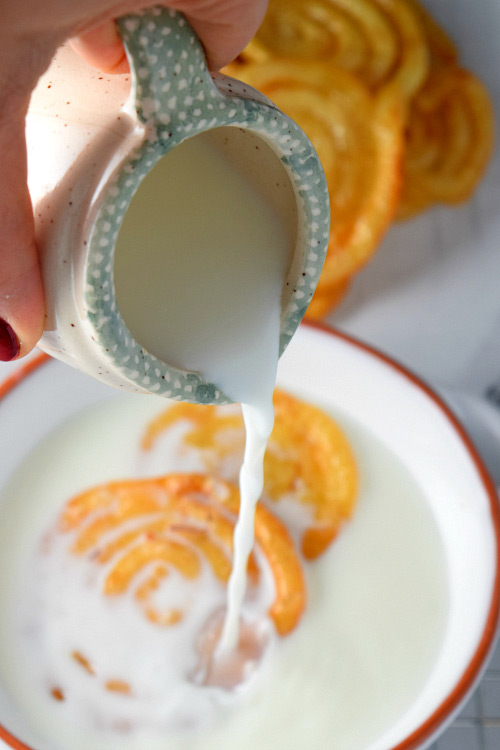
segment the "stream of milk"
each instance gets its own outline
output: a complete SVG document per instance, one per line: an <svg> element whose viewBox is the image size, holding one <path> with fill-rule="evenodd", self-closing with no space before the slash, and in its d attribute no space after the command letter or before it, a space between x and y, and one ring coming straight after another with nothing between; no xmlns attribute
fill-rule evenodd
<svg viewBox="0 0 500 750"><path fill-rule="evenodd" d="M290 232L277 213L239 172L208 143L199 137L187 141L158 163L139 188L126 214L118 240L115 256L115 288L119 307L126 324L141 345L164 361L186 369L198 371L234 401L242 404L246 433L246 449L240 476L240 511L235 533L235 551L232 576L229 583L227 613L220 643L220 652L227 652L237 645L239 616L246 587L246 565L253 543L253 521L255 507L263 488L263 458L267 441L273 426L272 395L275 383L279 351L281 296L292 253Z"/></svg>

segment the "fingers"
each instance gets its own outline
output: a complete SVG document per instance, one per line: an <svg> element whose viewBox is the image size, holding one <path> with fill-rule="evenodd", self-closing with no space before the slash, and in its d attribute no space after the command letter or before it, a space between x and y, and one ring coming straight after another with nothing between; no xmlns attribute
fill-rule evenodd
<svg viewBox="0 0 500 750"><path fill-rule="evenodd" d="M267 0L168 0L164 5L177 9L185 14L203 45L207 56L208 67L212 70L217 70L233 60L251 39L261 22L267 6ZM72 45L81 57L95 67L107 73L123 73L128 71L128 64L114 20L109 20L72 39ZM142 2L137 2L136 9L150 5Z"/></svg>
<svg viewBox="0 0 500 750"><path fill-rule="evenodd" d="M110 20L99 25L87 32L71 40L72 47L86 62L104 72L109 73L126 73L129 69L128 63L120 36L114 21Z"/></svg>
<svg viewBox="0 0 500 750"><path fill-rule="evenodd" d="M4 110L0 112L0 152L2 159L2 180L0 186L0 330L0 360L10 360L28 353L35 345L43 332L44 304L41 276L35 241L32 208L26 181L26 152L24 134L24 121L25 109L16 106L16 112L6 115ZM205 48L209 67L216 70L235 57L254 34L265 12L268 0L169 0L165 4L186 14ZM103 12L100 5L100 22L73 41L75 48L89 63L107 72L119 73L128 71L128 65L120 38L113 20L105 20L107 13L116 12L116 8ZM20 74L20 79L27 79L32 88L49 59L38 60L39 51L28 59L36 58L36 66L28 65L28 74ZM123 13L147 6L149 2L131 0L122 4Z"/></svg>
<svg viewBox="0 0 500 750"><path fill-rule="evenodd" d="M24 134L24 115L0 118L0 151L2 163L0 193L0 360L8 361L27 354L35 345L43 332L44 314L44 300L39 262L34 237L33 213L26 180L26 150Z"/></svg>

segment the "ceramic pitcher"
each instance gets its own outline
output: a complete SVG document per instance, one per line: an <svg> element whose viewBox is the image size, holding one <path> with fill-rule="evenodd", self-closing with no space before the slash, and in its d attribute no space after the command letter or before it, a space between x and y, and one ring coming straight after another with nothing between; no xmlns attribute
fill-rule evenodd
<svg viewBox="0 0 500 750"><path fill-rule="evenodd" d="M39 346L51 355L115 387L201 403L223 403L229 399L212 383L206 382L200 373L182 370L167 361L161 361L141 345L126 326L116 300L113 276L113 258L118 234L130 202L145 176L174 148L201 133L224 131L229 153L240 171L249 173L264 197L294 228L294 252L282 294L280 353L285 349L302 318L316 286L326 252L329 224L328 190L319 160L310 142L298 126L258 92L226 76L209 74L200 42L182 14L160 7L117 21L132 71L130 75L108 76L91 69L66 46L61 49L33 95L27 122L28 172L47 301L45 332ZM285 173L292 189L285 196L274 187Z"/></svg>

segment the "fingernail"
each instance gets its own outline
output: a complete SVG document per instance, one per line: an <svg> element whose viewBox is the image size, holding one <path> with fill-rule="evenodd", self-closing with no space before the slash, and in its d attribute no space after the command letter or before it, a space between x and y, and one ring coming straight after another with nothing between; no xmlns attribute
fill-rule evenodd
<svg viewBox="0 0 500 750"><path fill-rule="evenodd" d="M4 319L0 318L0 361L10 361L16 358L20 350L20 343L13 329Z"/></svg>

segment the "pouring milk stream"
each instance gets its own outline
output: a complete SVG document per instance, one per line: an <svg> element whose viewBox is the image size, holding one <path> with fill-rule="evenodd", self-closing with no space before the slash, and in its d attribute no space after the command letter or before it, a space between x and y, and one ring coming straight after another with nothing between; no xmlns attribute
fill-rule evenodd
<svg viewBox="0 0 500 750"><path fill-rule="evenodd" d="M220 651L228 651L237 644L239 610L245 592L246 562L253 543L253 513L263 485L263 455L273 424L272 398L278 359L294 333L314 292L326 251L329 227L328 192L321 166L310 142L294 123L257 92L230 78L209 76L201 46L182 15L158 8L118 21L132 71L132 87L125 76L105 79L63 49L37 88L31 104L27 127L29 178L47 297L47 324L40 348L115 387L200 403L241 402L246 430L246 449L240 476L241 506L235 533L235 553Z"/></svg>
<svg viewBox="0 0 500 750"><path fill-rule="evenodd" d="M147 341L150 351L189 370L198 370L233 400L242 404L246 433L245 457L240 476L241 508L235 535L233 572L229 583L228 610L222 637L223 649L232 649L237 643L239 610L246 589L246 566L253 543L253 524L254 510L263 488L263 460L266 444L273 426L273 395L279 352L281 294L291 254L290 238L279 217L237 171L211 147L198 140L188 140L161 161L141 186L133 199L123 223L115 253L115 288L121 312L131 331L139 341ZM199 208L197 215L192 215L193 201ZM139 285L145 294L136 294ZM156 317L158 327L150 325ZM168 244L164 228L168 226ZM189 191L192 200L185 202Z"/></svg>

